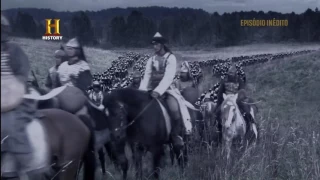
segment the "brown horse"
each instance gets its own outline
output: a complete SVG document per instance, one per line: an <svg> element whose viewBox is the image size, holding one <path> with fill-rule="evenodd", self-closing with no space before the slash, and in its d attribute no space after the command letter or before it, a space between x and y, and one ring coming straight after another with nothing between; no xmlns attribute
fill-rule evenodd
<svg viewBox="0 0 320 180"><path fill-rule="evenodd" d="M84 163L84 180L94 180L95 176L95 165L96 167L94 151L94 136L92 130L83 122L83 118L74 115L65 111L57 109L46 109L42 110L39 110L40 117L39 117L28 125L26 129L31 143L34 150L34 162L29 163L36 163L40 164L47 163L51 165L46 172L38 173L40 172L29 172L38 178L30 178L33 179L50 179L69 180L76 179L82 163ZM12 157L9 153L1 152L1 173L12 172L17 168L12 163L13 161Z"/></svg>

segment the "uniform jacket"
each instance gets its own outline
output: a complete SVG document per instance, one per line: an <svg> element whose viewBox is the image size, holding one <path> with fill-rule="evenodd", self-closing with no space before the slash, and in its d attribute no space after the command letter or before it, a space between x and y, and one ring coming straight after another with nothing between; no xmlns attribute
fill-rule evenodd
<svg viewBox="0 0 320 180"><path fill-rule="evenodd" d="M173 82L176 72L176 68L177 66L176 57L172 54L168 52L162 56L155 55L148 59L144 76L140 84L139 90L153 90L161 95L163 95L170 87Z"/></svg>
<svg viewBox="0 0 320 180"><path fill-rule="evenodd" d="M86 92L87 88L91 85L92 81L92 75L90 71L90 67L86 61L81 60L76 63L71 65L68 64L68 61L62 63L59 67L57 73L58 71L59 76L59 80L62 86L63 85L72 86L76 87L80 89L84 92Z"/></svg>
<svg viewBox="0 0 320 180"><path fill-rule="evenodd" d="M90 93L89 91L89 97L94 103L95 104L98 106L100 106L102 104L103 98L103 92L101 91L95 92L93 89Z"/></svg>

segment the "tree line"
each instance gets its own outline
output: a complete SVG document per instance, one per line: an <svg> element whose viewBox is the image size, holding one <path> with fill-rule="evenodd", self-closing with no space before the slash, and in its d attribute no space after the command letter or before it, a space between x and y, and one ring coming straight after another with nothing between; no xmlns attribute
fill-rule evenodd
<svg viewBox="0 0 320 180"><path fill-rule="evenodd" d="M257 42L309 42L320 42L320 13L317 7L315 10L307 9L304 13L298 14L293 12L285 14L270 11L266 13L261 11L239 12L227 13L219 14L215 12L211 14L204 11L187 8L168 8L151 7L140 10L138 9L129 9L132 11L127 15L117 15L111 18L102 18L98 13L81 11L72 13L69 19L61 19L60 30L65 39L76 36L80 38L85 44L89 45L109 47L143 47L148 46L153 35L158 31L169 40L170 44L176 46L223 46L236 45ZM11 15L9 19L12 25L13 35L32 38L41 38L45 31L44 19L40 20L32 16L30 12L24 12L23 9L19 9L16 15ZM287 20L288 26L242 26L242 20ZM60 18L58 13L45 18ZM152 8L158 8L153 10L157 15L152 14Z"/></svg>

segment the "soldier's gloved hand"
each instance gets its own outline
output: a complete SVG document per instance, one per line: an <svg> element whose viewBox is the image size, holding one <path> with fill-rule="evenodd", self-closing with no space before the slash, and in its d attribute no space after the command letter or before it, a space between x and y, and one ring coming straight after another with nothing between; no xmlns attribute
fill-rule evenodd
<svg viewBox="0 0 320 180"><path fill-rule="evenodd" d="M152 97L155 98L156 98L160 97L160 94L158 92L152 91L151 94Z"/></svg>

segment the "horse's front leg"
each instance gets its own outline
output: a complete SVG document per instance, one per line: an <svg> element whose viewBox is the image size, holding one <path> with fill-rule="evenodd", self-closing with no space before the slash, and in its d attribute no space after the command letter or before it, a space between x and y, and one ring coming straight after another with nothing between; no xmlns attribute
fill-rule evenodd
<svg viewBox="0 0 320 180"><path fill-rule="evenodd" d="M98 152L98 154L101 166L103 176L104 175L106 174L105 161L105 156L103 155L105 155L103 151L103 148L101 148Z"/></svg>
<svg viewBox="0 0 320 180"><path fill-rule="evenodd" d="M189 135L185 135L184 140L185 138L185 143L183 149L183 167L182 167L183 169L187 166L189 158L188 157L189 147L190 143L189 145L190 140L190 136Z"/></svg>
<svg viewBox="0 0 320 180"><path fill-rule="evenodd" d="M227 152L226 153L227 159L228 162L229 160L231 152L232 140L232 138L230 137L228 137L227 131L224 131L222 132L223 136L223 151Z"/></svg>
<svg viewBox="0 0 320 180"><path fill-rule="evenodd" d="M142 167L142 163L143 149L136 144L135 144L132 149L133 151L133 156L135 164L135 178L141 180L143 179Z"/></svg>
<svg viewBox="0 0 320 180"><path fill-rule="evenodd" d="M160 166L162 157L163 157L165 153L164 154L164 150L163 146L157 146L159 147L155 147L151 149L151 150L153 157L153 171L154 175L153 173L155 179L159 179L161 167Z"/></svg>
<svg viewBox="0 0 320 180"><path fill-rule="evenodd" d="M232 141L229 139L225 141L225 148L227 156L227 162L229 162L231 151Z"/></svg>
<svg viewBox="0 0 320 180"><path fill-rule="evenodd" d="M175 155L174 148L173 150L173 146L170 142L169 146L169 150L171 162L172 165L174 165Z"/></svg>

